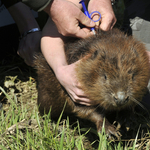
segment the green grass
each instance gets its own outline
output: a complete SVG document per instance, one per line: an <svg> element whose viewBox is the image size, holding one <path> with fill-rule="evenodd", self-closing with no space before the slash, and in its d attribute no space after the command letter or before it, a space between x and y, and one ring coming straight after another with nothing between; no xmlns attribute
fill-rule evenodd
<svg viewBox="0 0 150 150"><path fill-rule="evenodd" d="M18 103L17 97L13 95L13 100L1 86L0 91L3 92L10 103L9 108L6 113L1 109L0 120L0 149L23 150L50 150L75 150L73 149L82 150L92 149L105 150L132 150L145 149L149 150L150 146L149 138L145 139L145 143L139 145L138 138L139 130L137 131L137 135L135 139L130 142L116 141L117 142L112 141L108 141L105 132L104 124L103 123L102 133L97 134L94 129L82 128L81 129L80 124L77 120L72 126L68 116L66 119L62 119L62 114L56 123L50 119L50 113L44 116L44 117L39 115L36 104L31 110L22 102ZM93 141L92 143L88 142L86 136L89 132L93 133L97 136L97 140ZM96 147L91 145L95 145L93 144L98 143ZM87 142L89 144L84 144Z"/></svg>

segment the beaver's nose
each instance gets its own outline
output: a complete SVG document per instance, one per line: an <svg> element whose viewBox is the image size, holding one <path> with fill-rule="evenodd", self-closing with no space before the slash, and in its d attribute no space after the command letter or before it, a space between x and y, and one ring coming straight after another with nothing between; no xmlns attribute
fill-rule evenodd
<svg viewBox="0 0 150 150"><path fill-rule="evenodd" d="M121 91L117 92L115 96L114 97L114 101L115 101L117 105L122 105L128 102L129 98L129 96L127 96L125 92L119 92Z"/></svg>

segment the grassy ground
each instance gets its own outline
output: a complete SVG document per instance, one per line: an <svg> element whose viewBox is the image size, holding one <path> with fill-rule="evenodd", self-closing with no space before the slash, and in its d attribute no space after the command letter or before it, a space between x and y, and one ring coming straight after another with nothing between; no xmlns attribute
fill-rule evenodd
<svg viewBox="0 0 150 150"><path fill-rule="evenodd" d="M0 90L0 99L3 106L0 111L0 149L13 149L11 150L19 149L24 150L29 149L33 150L38 149L55 149L53 150L61 149L65 149L69 150L76 149L80 150L85 149L89 150L94 149L104 150L111 149L120 150L149 149L150 147L150 128L149 118L146 111L141 111L136 111L135 117L130 120L130 131L124 130L122 140L108 141L104 130L102 134L97 134L95 127L93 125L86 121L78 119L79 118L68 117L61 119L61 115L57 122L52 120L49 117L50 114L44 116L40 116L38 110L36 103L37 99L36 79L36 75L35 71L31 68L25 65L23 61L16 55L16 59L20 59L19 63L9 65L1 66L0 69L1 74L0 83L1 83Z"/></svg>
<svg viewBox="0 0 150 150"><path fill-rule="evenodd" d="M13 149L11 150L20 149L43 149L53 149L55 150L60 149L64 149L71 150L76 149L80 150L85 149L89 150L94 149L104 150L113 149L119 150L144 149L150 149L150 137L149 128L150 124L146 117L144 118L144 114L136 114L133 122L130 131L126 132L124 136L126 138L119 141L108 141L103 127L103 134L97 134L95 128L90 126L88 122L79 119L68 117L63 119L59 118L58 121L52 121L49 116L50 114L43 116L45 117L39 115L36 103L37 98L36 81L33 76L31 76L25 81L20 80L17 76L5 76L4 84L3 87L0 87L1 95L1 101L3 104L3 108L1 108L0 123L1 128L0 131L0 149ZM19 74L20 69L17 73ZM13 71L12 69L9 73Z"/></svg>
<svg viewBox="0 0 150 150"><path fill-rule="evenodd" d="M5 57L3 56L0 62L0 128L0 149L7 150L7 149L16 150L50 150L90 150L94 149L103 150L138 150L136 149L145 150L143 149L150 150L150 129L149 116L145 110L137 109L134 118L129 119L130 123L130 129L124 129L122 133L122 140L116 140L108 141L103 127L102 134L98 134L94 126L90 123L84 120L79 119L71 116L70 117L62 118L62 116L56 121L51 120L49 116L50 114L44 116L40 116L38 110L36 103L37 99L37 88L36 90L37 83L35 70L32 68L27 66L20 57L15 54L11 52ZM117 17L119 20L117 26L119 27L121 26L122 10ZM119 1L120 4L115 8L115 11L121 8L122 8L122 3ZM16 49L14 50L16 54Z"/></svg>

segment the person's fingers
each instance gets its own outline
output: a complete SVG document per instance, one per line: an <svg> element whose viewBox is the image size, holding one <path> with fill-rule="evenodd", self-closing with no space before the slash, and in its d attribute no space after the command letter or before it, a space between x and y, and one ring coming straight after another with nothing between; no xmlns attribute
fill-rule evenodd
<svg viewBox="0 0 150 150"><path fill-rule="evenodd" d="M76 88L76 90L72 91L70 91L68 92L72 100L76 103L88 106L96 105L99 103L96 101L94 101L88 98L87 96L81 88L80 86L80 88Z"/></svg>
<svg viewBox="0 0 150 150"><path fill-rule="evenodd" d="M104 18L102 18L102 23L100 24L100 28L105 31L107 31L111 29L112 29L116 22L116 18L110 15L111 16L108 16Z"/></svg>
<svg viewBox="0 0 150 150"><path fill-rule="evenodd" d="M147 53L149 57L149 62L150 60L150 51L147 51Z"/></svg>
<svg viewBox="0 0 150 150"><path fill-rule="evenodd" d="M89 28L81 28L83 29L79 28L78 32L76 32L75 36L79 38L86 38L93 35L93 33L91 29Z"/></svg>
<svg viewBox="0 0 150 150"><path fill-rule="evenodd" d="M79 18L77 18L79 22L87 27L94 27L95 26L95 22L94 22L81 11L81 12L78 17Z"/></svg>
<svg viewBox="0 0 150 150"><path fill-rule="evenodd" d="M91 27L94 27L95 26L95 22L94 22L89 18L82 12L78 15L78 16L77 20L83 25L85 25L85 28L80 28L80 26L77 27L77 33L76 31L75 36L81 38L85 38L94 34L91 32Z"/></svg>
<svg viewBox="0 0 150 150"><path fill-rule="evenodd" d="M90 100L89 98L85 97L80 97L76 95L75 96L73 92L72 94L70 94L71 99L76 103L83 105L90 106L97 105L98 103L98 102Z"/></svg>
<svg viewBox="0 0 150 150"><path fill-rule="evenodd" d="M104 1L90 0L88 5L88 9L90 13L96 11L98 11L101 15L100 25L99 28L104 31L108 31L108 30L112 29L116 21L116 19L111 3L111 1ZM94 17L96 16L96 13L93 13ZM96 27L97 29L97 24Z"/></svg>

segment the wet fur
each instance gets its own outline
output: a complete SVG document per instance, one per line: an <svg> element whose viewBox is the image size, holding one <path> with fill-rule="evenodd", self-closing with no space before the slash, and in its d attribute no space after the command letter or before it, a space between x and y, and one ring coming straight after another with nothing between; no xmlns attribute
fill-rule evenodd
<svg viewBox="0 0 150 150"><path fill-rule="evenodd" d="M36 57L35 63L37 71L38 77L38 100L39 110L41 114L48 113L51 108L51 117L54 118L59 117L60 113L61 113L65 103L67 101L64 113L70 114L71 113L75 114L81 118L87 119L95 123L98 131L101 131L101 127L105 116L105 112L113 110L119 111L125 109L132 109L137 103L141 101L144 95L147 91L147 86L150 74L149 67L148 57L144 45L138 41L132 38L125 35L115 28L114 30L107 32L101 32L94 36L82 40L78 40L74 42L70 42L65 46L66 56L68 63L69 64L73 63L80 59L81 61L76 68L76 74L78 79L81 84L84 91L89 97L92 101L93 100L97 101L97 106L93 107L89 107L76 104L70 98L65 90L60 84L56 78L52 70L47 63L44 58L41 54ZM106 119L105 124L106 134L112 134L118 137L118 133L114 127ZM125 100L119 100L117 93L122 91L124 94L123 96Z"/></svg>

